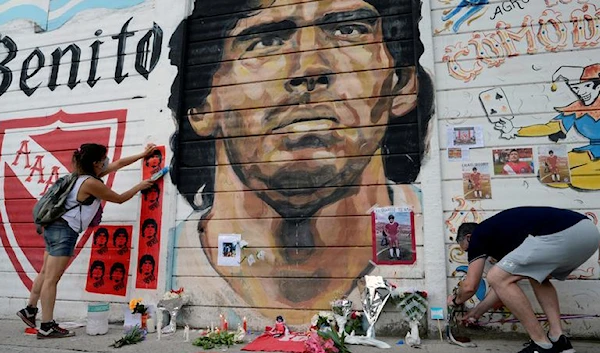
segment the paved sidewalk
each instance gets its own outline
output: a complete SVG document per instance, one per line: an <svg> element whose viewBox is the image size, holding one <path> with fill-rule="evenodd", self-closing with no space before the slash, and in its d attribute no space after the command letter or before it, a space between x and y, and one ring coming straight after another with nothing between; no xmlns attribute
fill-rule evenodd
<svg viewBox="0 0 600 353"><path fill-rule="evenodd" d="M145 342L116 349L108 346L123 335L122 327L111 325L108 335L96 336L88 336L85 332L85 328L75 329L77 336L69 338L49 340L39 340L34 336L24 335L24 324L19 320L1 320L0 325L0 353L62 353L85 352L119 352L126 353L130 352L191 353L203 352L202 348L193 346L190 342L183 342L183 329L179 329L174 335L168 336L163 335L162 339L158 342L155 334L149 334ZM354 345L350 346L350 352L355 353L415 352L420 353L460 353L499 352L514 353L523 348L524 340L504 340L500 336L498 340L480 339L473 340L479 346L475 348L463 348L433 339L424 340L421 349L395 344L402 338L378 337L392 346L391 349L379 349L371 347ZM574 347L578 353L600 353L600 341L573 341ZM228 348L212 350L216 352L241 352L242 345L236 345ZM255 336L251 335L247 338L247 342L251 341ZM190 340L196 335L191 334Z"/></svg>

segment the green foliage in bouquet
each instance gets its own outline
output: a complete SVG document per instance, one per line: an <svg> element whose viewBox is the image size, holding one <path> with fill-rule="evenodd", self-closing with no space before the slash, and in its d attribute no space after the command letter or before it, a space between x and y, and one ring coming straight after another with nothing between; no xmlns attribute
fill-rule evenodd
<svg viewBox="0 0 600 353"><path fill-rule="evenodd" d="M319 328L326 327L330 327L330 323L328 319L328 317L323 316L319 316L317 322L316 327Z"/></svg>
<svg viewBox="0 0 600 353"><path fill-rule="evenodd" d="M351 334L354 331L356 335L361 335L365 334L362 321L363 321L362 313L357 311L353 311L347 321L345 326L344 329L347 334Z"/></svg>
<svg viewBox="0 0 600 353"><path fill-rule="evenodd" d="M128 345L136 344L144 340L146 336L146 331L141 329L137 324L130 330L120 339L115 341L110 347L119 348L123 346Z"/></svg>
<svg viewBox="0 0 600 353"><path fill-rule="evenodd" d="M317 332L319 336L325 340L331 339L333 342L339 353L350 353L350 352L345 343L345 341L346 335L344 331L340 336L337 331L333 330L320 331L320 330Z"/></svg>
<svg viewBox="0 0 600 353"><path fill-rule="evenodd" d="M234 338L235 334L224 331L220 331L218 332L211 332L204 336L197 338L192 344L196 346L201 346L205 350L209 350L222 345L226 345L228 347L240 342L236 342Z"/></svg>

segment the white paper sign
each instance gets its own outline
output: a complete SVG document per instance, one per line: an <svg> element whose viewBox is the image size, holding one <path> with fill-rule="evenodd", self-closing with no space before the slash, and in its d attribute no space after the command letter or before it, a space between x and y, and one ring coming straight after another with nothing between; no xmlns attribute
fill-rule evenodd
<svg viewBox="0 0 600 353"><path fill-rule="evenodd" d="M241 246L240 248L241 234L219 234L218 239L218 266L240 266L241 258Z"/></svg>

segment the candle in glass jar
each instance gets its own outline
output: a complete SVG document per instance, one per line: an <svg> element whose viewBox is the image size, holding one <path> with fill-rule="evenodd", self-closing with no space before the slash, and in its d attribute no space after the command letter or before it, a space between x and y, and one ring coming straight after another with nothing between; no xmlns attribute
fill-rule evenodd
<svg viewBox="0 0 600 353"><path fill-rule="evenodd" d="M157 340L160 340L161 338L162 329L163 317L163 311L161 310L157 310L156 313L157 318L156 319Z"/></svg>
<svg viewBox="0 0 600 353"><path fill-rule="evenodd" d="M225 318L223 325L223 329L224 331L228 331L228 323L226 319Z"/></svg>

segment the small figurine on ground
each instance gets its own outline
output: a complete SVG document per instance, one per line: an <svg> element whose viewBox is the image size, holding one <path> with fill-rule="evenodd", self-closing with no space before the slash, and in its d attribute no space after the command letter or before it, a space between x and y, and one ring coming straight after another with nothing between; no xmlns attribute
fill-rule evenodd
<svg viewBox="0 0 600 353"><path fill-rule="evenodd" d="M287 336L289 334L289 330L282 316L280 315L276 317L276 322L274 327L270 329L269 333L275 337Z"/></svg>

